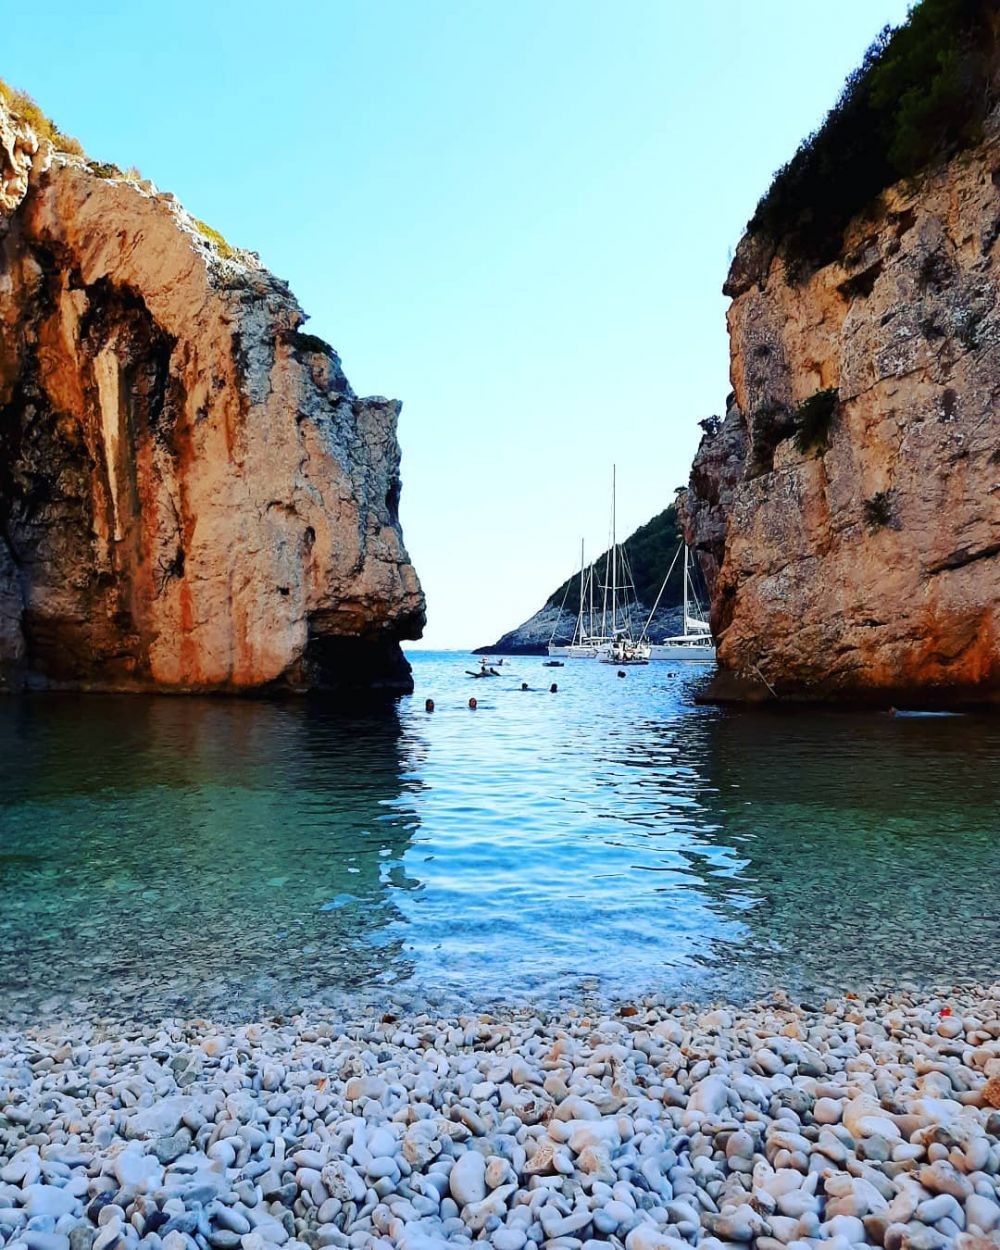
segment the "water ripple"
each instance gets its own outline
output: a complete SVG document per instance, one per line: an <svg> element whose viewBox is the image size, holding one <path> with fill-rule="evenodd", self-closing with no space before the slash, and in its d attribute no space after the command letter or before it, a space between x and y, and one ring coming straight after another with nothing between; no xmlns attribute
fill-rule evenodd
<svg viewBox="0 0 1000 1250"><path fill-rule="evenodd" d="M653 988L686 993L752 993L776 984L805 989L903 978L935 980L995 977L997 848L999 726L993 720L806 713L763 716L698 707L691 701L701 677L655 664L617 680L613 668L583 662L555 671L523 658L490 683L468 681L461 655L416 655L417 693L393 707L367 713L339 711L322 699L281 702L53 697L0 700L0 988L5 1016L31 1018L65 1011L158 1015L168 1012L239 1013L394 992L473 1005L529 997L550 1001L581 986L615 996Z"/></svg>

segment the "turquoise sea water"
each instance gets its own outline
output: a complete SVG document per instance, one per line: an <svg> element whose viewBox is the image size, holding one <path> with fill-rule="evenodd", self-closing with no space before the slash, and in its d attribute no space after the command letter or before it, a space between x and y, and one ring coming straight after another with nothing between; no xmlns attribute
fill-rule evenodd
<svg viewBox="0 0 1000 1250"><path fill-rule="evenodd" d="M466 655L414 653L415 695L374 711L337 713L321 699L280 701L52 696L0 700L0 1019L34 1020L67 1015L233 1014L386 997L472 1007L528 998L547 1003L581 991L616 998L651 989L686 995L751 994L777 986L804 993L899 979L949 983L1000 976L1000 921L995 904L1000 865L1000 721L970 717L896 718L874 714L733 712L693 705L703 672L657 663L618 679L613 668L582 660L551 671L537 658L514 658L498 680L470 681Z"/></svg>

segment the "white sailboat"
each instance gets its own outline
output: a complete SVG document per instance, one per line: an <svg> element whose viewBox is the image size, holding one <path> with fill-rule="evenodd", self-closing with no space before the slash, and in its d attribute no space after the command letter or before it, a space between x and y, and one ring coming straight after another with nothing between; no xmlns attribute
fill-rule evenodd
<svg viewBox="0 0 1000 1250"><path fill-rule="evenodd" d="M644 639L633 639L629 605L629 590L634 595L624 551L619 549L616 533L616 466L613 471L610 561L605 563L605 577L610 563L611 580L602 582L603 598L598 629L595 615L594 584L597 573L595 564L586 569L584 546L581 541L579 604L574 634L570 643L555 643L554 639L569 590L568 584L547 648L550 657L598 659L603 662L621 664L646 664L649 658L649 643ZM584 604L589 597L589 612L585 623Z"/></svg>
<svg viewBox="0 0 1000 1250"><path fill-rule="evenodd" d="M628 603L627 561L622 551L623 595L623 619L619 619L618 571L619 555L616 533L616 466L613 466L611 567L612 571L611 592L611 618L610 641L600 648L597 658L603 663L619 665L643 665L649 662L651 645L642 638L636 640L632 637Z"/></svg>
<svg viewBox="0 0 1000 1250"><path fill-rule="evenodd" d="M690 573L689 552L686 544L682 542L669 569L643 634L644 639L681 549L684 557L683 578L683 634L665 638L659 643L650 643L650 659L658 660L715 663L716 651L709 623L702 614ZM693 613L691 609L692 601L695 607Z"/></svg>
<svg viewBox="0 0 1000 1250"><path fill-rule="evenodd" d="M576 625L572 641L568 644L557 644L553 641L561 614L553 628L547 648L550 657L569 658L596 658L601 648L606 646L610 640L594 633L593 579L594 571L592 565L585 582L589 587L589 621L588 628L584 628L585 580L585 552L583 539L581 542L581 551L579 597L579 607Z"/></svg>

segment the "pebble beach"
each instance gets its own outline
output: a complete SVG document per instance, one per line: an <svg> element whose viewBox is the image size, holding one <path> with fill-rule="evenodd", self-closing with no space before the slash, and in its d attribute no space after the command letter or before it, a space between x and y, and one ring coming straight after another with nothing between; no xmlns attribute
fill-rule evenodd
<svg viewBox="0 0 1000 1250"><path fill-rule="evenodd" d="M514 1011L443 1018L388 1010L348 1021L330 1012L221 1025L196 1020L127 1025L79 1023L0 1031L0 1241L7 1250L312 1250L327 1246L408 1250L483 1245L499 1250L683 1249L882 1246L889 1250L982 1250L1000 1245L1000 985L978 990L851 995L810 1004L778 996L744 1006L680 1004L653 997L595 1010Z"/></svg>

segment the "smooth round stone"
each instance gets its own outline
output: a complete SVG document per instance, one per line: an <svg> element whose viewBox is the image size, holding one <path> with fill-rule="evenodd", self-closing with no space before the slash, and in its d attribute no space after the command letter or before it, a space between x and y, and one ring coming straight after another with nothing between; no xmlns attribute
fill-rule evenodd
<svg viewBox="0 0 1000 1250"><path fill-rule="evenodd" d="M965 1213L967 1222L977 1227L985 1233L995 1230L1000 1224L1000 1200L977 1193L973 1193L965 1201Z"/></svg>
<svg viewBox="0 0 1000 1250"><path fill-rule="evenodd" d="M231 1167L235 1164L237 1152L236 1147L231 1140L219 1140L212 1144L207 1151L208 1156L217 1161L224 1167Z"/></svg>
<svg viewBox="0 0 1000 1250"><path fill-rule="evenodd" d="M144 1154L141 1150L130 1146L116 1156L113 1164L114 1172L120 1184L125 1188L146 1190L155 1188L163 1183L163 1168L154 1156Z"/></svg>
<svg viewBox="0 0 1000 1250"><path fill-rule="evenodd" d="M369 1134L367 1145L370 1154L377 1158L385 1156L395 1156L398 1146L397 1139L388 1129L380 1128Z"/></svg>
<svg viewBox="0 0 1000 1250"><path fill-rule="evenodd" d="M490 1243L495 1250L520 1250L527 1242L527 1233L521 1229L511 1229L503 1228L494 1230L490 1235Z"/></svg>
<svg viewBox="0 0 1000 1250"><path fill-rule="evenodd" d="M20 1234L20 1239L29 1250L69 1250L70 1241L68 1236L54 1232L44 1232L27 1229Z"/></svg>
<svg viewBox="0 0 1000 1250"><path fill-rule="evenodd" d="M985 1170L988 1165L990 1154L990 1144L986 1136L981 1136L974 1139L966 1145L964 1151L959 1153L953 1151L950 1157L954 1165L967 1173Z"/></svg>
<svg viewBox="0 0 1000 1250"><path fill-rule="evenodd" d="M883 1163L889 1160L893 1153L893 1145L884 1137L877 1133L861 1139L858 1144L857 1151L859 1158L876 1163Z"/></svg>
<svg viewBox="0 0 1000 1250"><path fill-rule="evenodd" d="M207 1242L217 1250L237 1250L241 1245L241 1236L232 1230L226 1229L212 1229L207 1236Z"/></svg>
<svg viewBox="0 0 1000 1250"><path fill-rule="evenodd" d="M121 1219L116 1218L103 1226L93 1244L94 1250L107 1250L111 1247L115 1246L118 1241L122 1239L124 1232L124 1226Z"/></svg>
<svg viewBox="0 0 1000 1250"><path fill-rule="evenodd" d="M838 1100L826 1097L821 1097L816 1100L812 1110L813 1117L817 1123L827 1125L837 1124L841 1121L843 1112L843 1104Z"/></svg>
<svg viewBox="0 0 1000 1250"><path fill-rule="evenodd" d="M934 1224L943 1219L961 1220L964 1224L964 1215L961 1207L956 1199L949 1194L940 1194L919 1204L916 1213L918 1219L926 1224Z"/></svg>
<svg viewBox="0 0 1000 1250"><path fill-rule="evenodd" d="M484 1156L475 1151L468 1150L458 1158L451 1171L449 1178L449 1188L453 1198L460 1208L466 1205L480 1202L486 1197L486 1162Z"/></svg>
<svg viewBox="0 0 1000 1250"><path fill-rule="evenodd" d="M729 1088L724 1078L720 1076L708 1076L695 1085L688 1103L688 1111L696 1111L715 1116L725 1109L728 1104L729 1094Z"/></svg>
<svg viewBox="0 0 1000 1250"><path fill-rule="evenodd" d="M57 1218L65 1214L72 1213L80 1208L80 1202L74 1195L57 1186L39 1183L25 1185L21 1192L22 1205L29 1218L52 1215Z"/></svg>
<svg viewBox="0 0 1000 1250"><path fill-rule="evenodd" d="M968 1178L959 1172L949 1163L943 1160L939 1160L920 1169L916 1176L922 1186L933 1194L943 1193L962 1199L968 1197L974 1190Z"/></svg>
<svg viewBox="0 0 1000 1250"><path fill-rule="evenodd" d="M614 1234L617 1230L621 1222L608 1212L606 1208L599 1208L593 1212L593 1220L594 1228L599 1232L607 1236Z"/></svg>
<svg viewBox="0 0 1000 1250"><path fill-rule="evenodd" d="M840 1237L849 1244L866 1242L866 1227L860 1218L851 1216L840 1215L834 1217L821 1227L826 1236L832 1237Z"/></svg>
<svg viewBox="0 0 1000 1250"><path fill-rule="evenodd" d="M736 1159L751 1160L754 1153L753 1139L750 1134L743 1130L739 1130L730 1136L726 1144L726 1155L729 1160Z"/></svg>
<svg viewBox="0 0 1000 1250"><path fill-rule="evenodd" d="M220 1204L212 1216L213 1221L222 1227L240 1235L246 1234L251 1231L251 1224L249 1219L242 1213L232 1208Z"/></svg>
<svg viewBox="0 0 1000 1250"><path fill-rule="evenodd" d="M625 1240L625 1250L681 1250L687 1246L686 1242L682 1239L657 1228L653 1225L644 1223L636 1226L627 1236Z"/></svg>
<svg viewBox="0 0 1000 1250"><path fill-rule="evenodd" d="M721 1008L706 1013L701 1016L698 1022L700 1028L707 1032L722 1032L733 1028L733 1017L730 1011ZM678 1037L673 1040L680 1040Z"/></svg>

